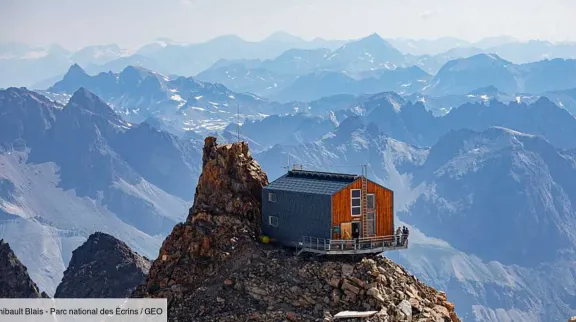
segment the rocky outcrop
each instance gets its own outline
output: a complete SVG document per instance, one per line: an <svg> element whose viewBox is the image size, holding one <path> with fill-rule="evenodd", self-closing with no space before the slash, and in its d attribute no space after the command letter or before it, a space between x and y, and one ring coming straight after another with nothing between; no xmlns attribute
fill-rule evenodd
<svg viewBox="0 0 576 322"><path fill-rule="evenodd" d="M174 302L171 307L170 316L172 320L211 321L236 321L239 317L243 321L248 319L252 321L331 321L334 315L342 311L377 311L370 321L459 321L454 311L454 305L446 299L445 294L424 285L398 265L382 257L364 258L356 262L346 258L333 258L295 257L292 251L256 245L242 250L242 254L232 257L214 276L204 276L208 279L196 289L189 289L185 295Z"/></svg>
<svg viewBox="0 0 576 322"><path fill-rule="evenodd" d="M208 212L213 215L217 215L240 219L243 223L252 225L253 230L257 230L259 223L259 213L262 187L268 184L267 176L261 169L259 165L252 157L249 151L247 143L243 142L223 145L217 145L216 138L209 137L205 139L202 160L202 172L197 185L193 206L190 210L188 222L197 214Z"/></svg>
<svg viewBox="0 0 576 322"><path fill-rule="evenodd" d="M0 298L49 298L44 292L40 292L36 284L33 282L28 274L27 269L18 259L10 247L9 244L0 239Z"/></svg>
<svg viewBox="0 0 576 322"><path fill-rule="evenodd" d="M186 222L176 225L161 247L159 258L153 263L148 280L136 294L137 296L152 295L171 299L175 297L180 298L187 292L201 286L208 276L214 275L237 249L253 244L259 228L261 193L262 187L268 184L267 176L249 153L247 144L243 142L225 145L217 145L215 137L207 137L205 141L202 160L203 166L194 197L194 205L190 210Z"/></svg>
<svg viewBox="0 0 576 322"><path fill-rule="evenodd" d="M165 297L169 299L169 321L330 321L339 311L376 311L369 321L460 321L454 312L454 305L448 302L444 294L424 285L402 268L385 258L374 256L361 258L339 257L295 256L294 250L257 242L260 225L261 188L268 183L267 177L250 155L246 143L241 142L228 145L217 145L215 138L210 137L205 140L202 175L199 180L194 203L186 222L178 225L164 242L158 258L153 264L147 280L132 296L139 297Z"/></svg>
<svg viewBox="0 0 576 322"><path fill-rule="evenodd" d="M55 298L120 298L129 296L145 279L151 265L150 261L134 252L123 242L105 233L98 232L91 235L86 242L74 251L69 265L64 274L62 281L56 289Z"/></svg>

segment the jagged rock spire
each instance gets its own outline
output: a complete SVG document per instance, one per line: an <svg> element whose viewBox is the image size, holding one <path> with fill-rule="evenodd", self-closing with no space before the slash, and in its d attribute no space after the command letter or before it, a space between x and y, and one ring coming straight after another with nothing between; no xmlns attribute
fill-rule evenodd
<svg viewBox="0 0 576 322"><path fill-rule="evenodd" d="M147 282L135 292L135 296L158 296L172 299L179 296L187 290L197 288L210 273L222 265L232 251L240 245L253 243L259 231L262 187L268 184L267 176L250 154L247 143L241 142L230 144L218 145L215 137L207 137L203 148L202 171L198 181L193 205L190 209L186 222L175 226L172 232L163 243L159 257L153 264Z"/></svg>
<svg viewBox="0 0 576 322"><path fill-rule="evenodd" d="M232 144L218 145L215 137L207 137L203 148L202 167L202 172L199 178L194 200L194 204L190 211L190 216L203 212L207 212L213 215L221 215L225 214L247 220L257 228L260 222L259 211L260 213L261 194L262 188L268 184L268 178L259 165L251 156L246 142L237 142Z"/></svg>
<svg viewBox="0 0 576 322"><path fill-rule="evenodd" d="M8 244L0 239L0 298L49 298L44 292L40 292L36 284L33 282L28 274L27 269L18 259Z"/></svg>

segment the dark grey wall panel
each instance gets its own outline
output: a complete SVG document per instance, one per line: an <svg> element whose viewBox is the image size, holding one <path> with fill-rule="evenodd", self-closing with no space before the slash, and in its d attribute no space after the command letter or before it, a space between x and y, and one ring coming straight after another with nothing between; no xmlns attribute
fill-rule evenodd
<svg viewBox="0 0 576 322"><path fill-rule="evenodd" d="M306 236L322 238L330 238L332 217L331 210L331 196L318 194L276 190L267 187L263 189L262 204L262 229L264 234L272 238L285 245L292 245L300 240L302 236ZM269 226L269 216L274 216L278 217L278 227ZM276 202L270 202L268 198L268 192L276 193Z"/></svg>

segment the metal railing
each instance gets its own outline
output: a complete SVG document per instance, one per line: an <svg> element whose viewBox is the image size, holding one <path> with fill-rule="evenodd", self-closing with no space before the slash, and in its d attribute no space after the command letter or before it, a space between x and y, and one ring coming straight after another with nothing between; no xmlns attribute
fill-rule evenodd
<svg viewBox="0 0 576 322"><path fill-rule="evenodd" d="M370 250L375 250L380 251L398 249L404 249L408 247L408 235L389 235L387 236L369 237L353 239L329 239L305 236L301 238L301 240L298 244L298 253L305 251L310 251L324 253L328 253L332 252L337 253L347 253L370 252Z"/></svg>

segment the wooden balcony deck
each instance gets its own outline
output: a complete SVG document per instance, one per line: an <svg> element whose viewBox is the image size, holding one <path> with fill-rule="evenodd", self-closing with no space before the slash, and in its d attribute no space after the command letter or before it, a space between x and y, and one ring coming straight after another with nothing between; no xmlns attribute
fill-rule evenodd
<svg viewBox="0 0 576 322"><path fill-rule="evenodd" d="M297 254L304 252L332 255L345 254L360 254L379 253L387 251L404 249L408 249L408 240L407 236L402 236L401 242L397 243L396 236L382 236L343 240L341 239L327 239L311 237L306 236L302 238L297 247Z"/></svg>

